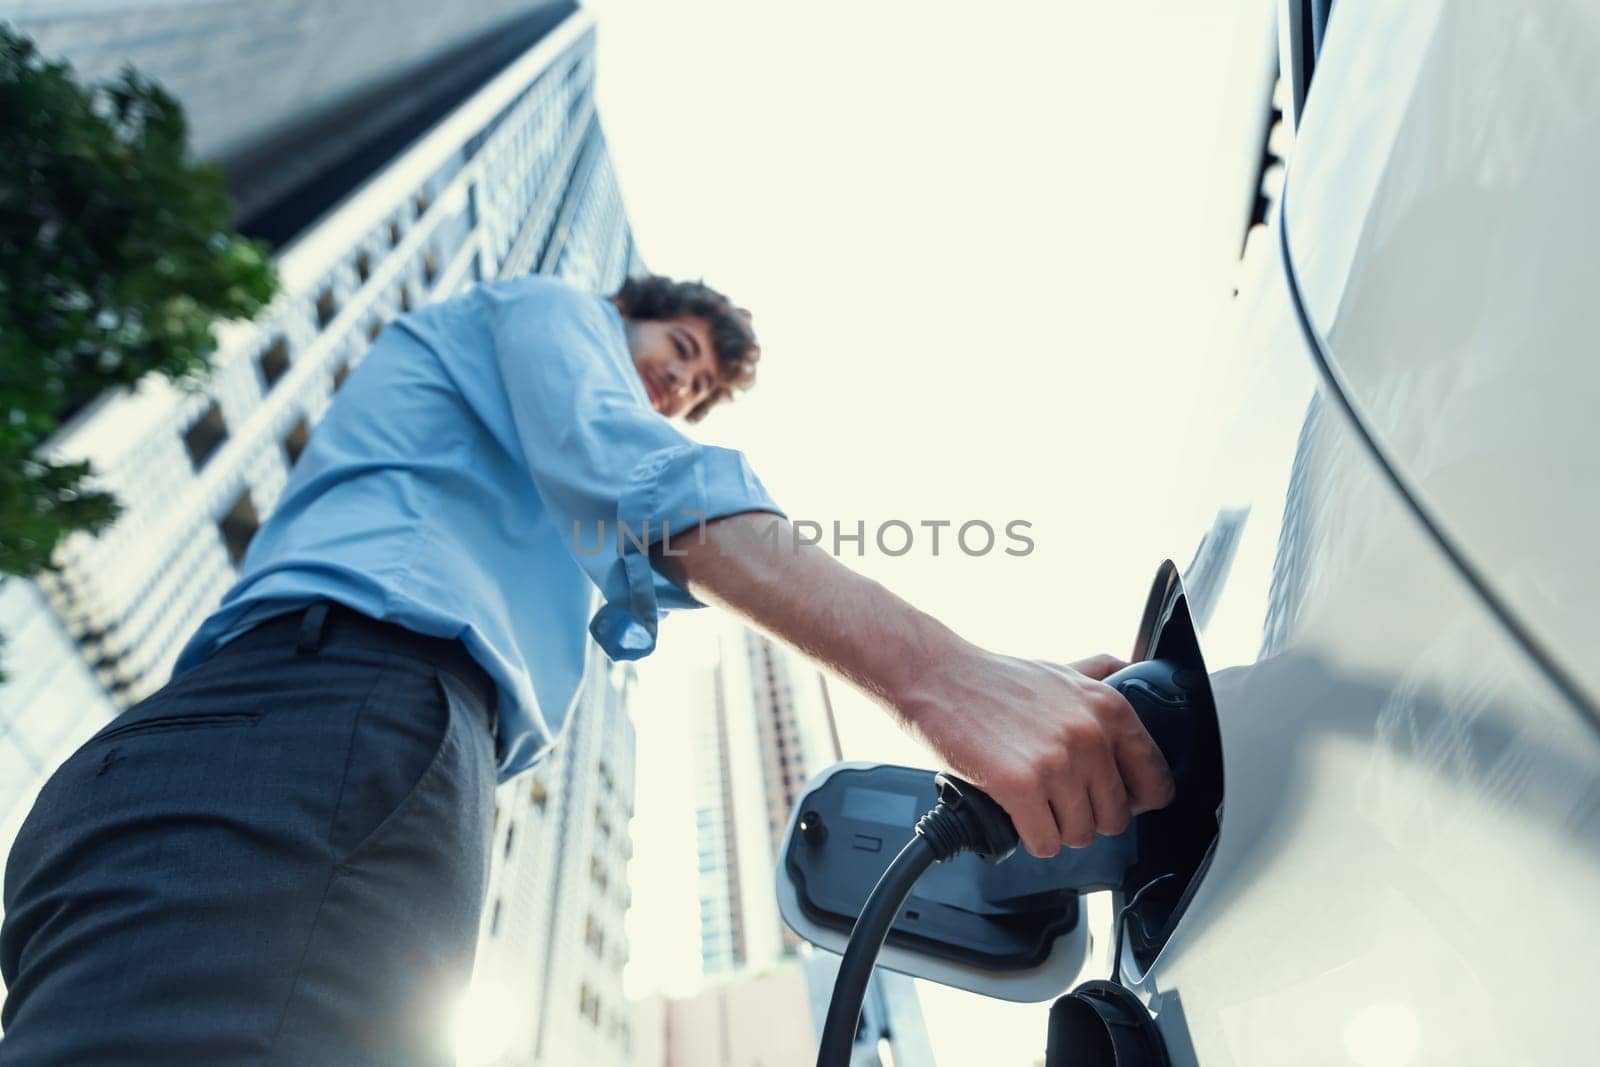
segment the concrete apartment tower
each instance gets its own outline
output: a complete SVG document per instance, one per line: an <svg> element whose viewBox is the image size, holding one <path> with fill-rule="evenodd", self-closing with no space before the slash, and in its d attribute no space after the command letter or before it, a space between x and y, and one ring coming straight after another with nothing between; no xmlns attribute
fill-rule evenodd
<svg viewBox="0 0 1600 1067"><path fill-rule="evenodd" d="M4 855L47 775L111 717L163 685L181 646L230 585L254 531L272 508L316 424L386 323L398 314L481 281L544 271L604 293L641 268L595 109L593 18L570 3L490 0L464 8L406 0L378 5L354 0L10 0L0 15L95 78L130 63L163 81L187 107L199 155L225 164L239 202L241 228L274 243L283 292L257 322L221 327L215 375L200 392L184 393L158 380L94 402L46 444L53 457L88 460L126 511L101 537L73 536L61 549L55 574L0 584L0 626L9 681L0 686L0 853ZM566 1065L627 1063L630 1035L621 1000L628 825L633 803L634 735L627 714L631 669L615 669L594 649L584 690L557 751L535 770L502 787L478 981L462 1015L495 1000L511 1003L471 1045L478 1062Z"/></svg>
<svg viewBox="0 0 1600 1067"><path fill-rule="evenodd" d="M667 1002L649 1024L661 1026L659 1061L671 1067L777 1067L812 1064L838 960L801 943L784 925L777 910L775 870L790 814L810 778L842 757L825 676L794 654L749 628L731 625L719 642L719 655L697 700L695 791L700 900L701 962L709 987L697 997ZM868 989L855 1059L857 1067L905 1067L933 1062L913 984L907 977L880 971Z"/></svg>
<svg viewBox="0 0 1600 1067"><path fill-rule="evenodd" d="M503 787L499 794L490 880L473 981L459 1018L458 1061L460 1067L556 1067L567 1064L624 1065L633 1060L632 1016L622 992L622 972L629 955L623 920L632 899L625 872L633 849L627 830L634 811L635 736L628 709L636 675L631 664L612 664L593 646L583 692L556 750L542 764Z"/></svg>

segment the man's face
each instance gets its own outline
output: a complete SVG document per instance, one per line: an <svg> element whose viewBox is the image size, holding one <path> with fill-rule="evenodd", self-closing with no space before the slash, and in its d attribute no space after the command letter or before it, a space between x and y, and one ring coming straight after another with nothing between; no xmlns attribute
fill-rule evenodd
<svg viewBox="0 0 1600 1067"><path fill-rule="evenodd" d="M628 343L635 367L656 411L669 418L685 414L710 395L719 381L720 371L709 322L697 316L682 316L665 320L626 320Z"/></svg>

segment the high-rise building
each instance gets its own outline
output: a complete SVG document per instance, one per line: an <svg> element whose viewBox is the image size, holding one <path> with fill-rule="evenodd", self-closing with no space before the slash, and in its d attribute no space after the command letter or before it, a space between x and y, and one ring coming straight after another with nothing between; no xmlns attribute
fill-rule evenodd
<svg viewBox="0 0 1600 1067"><path fill-rule="evenodd" d="M627 831L634 808L634 730L627 711L635 675L631 664L613 664L593 645L583 690L555 751L539 766L502 788L497 799L493 858L472 989L467 997L457 1044L462 1067L555 1067L579 1062L596 1067L622 1067L632 1061L631 1012L622 995L621 973L629 955L623 920L632 897L625 873L633 848Z"/></svg>
<svg viewBox="0 0 1600 1067"><path fill-rule="evenodd" d="M842 757L825 676L793 654L751 629L736 626L723 636L703 693L693 695L697 707L695 789L702 970L712 986L699 996L665 1004L662 1015L666 1064L811 1063L837 967L837 958L802 945L782 922L777 909L775 870L790 814L810 778ZM933 1063L912 981L904 976L881 971L871 982L864 1004L855 1062L861 1067ZM730 1028L731 1014L754 1006L769 1017L786 1011L785 1025Z"/></svg>
<svg viewBox="0 0 1600 1067"><path fill-rule="evenodd" d="M321 176L300 171L258 208L264 226L291 227L276 255L283 291L257 322L221 326L213 378L189 393L156 379L101 398L71 419L45 447L53 458L91 461L99 482L125 505L119 521L100 536L74 535L61 547L56 573L0 585L0 629L9 681L0 685L0 851L3 856L48 773L113 715L165 684L178 650L230 585L254 530L275 504L293 465L351 369L393 316L481 281L545 271L608 293L640 265L595 110L593 19L570 6L499 1L459 16L465 21L530 9L545 28L530 44L524 22L489 52L495 63L468 87L453 73L441 94L408 87L421 110L387 111L376 142L360 115L351 128L359 148ZM622 931L634 767L634 735L626 714L630 672L614 671L595 648L583 694L556 752L533 772L502 787L481 949L490 995L512 998L496 1063L567 1064L625 1062L628 1038L620 974L627 947ZM169 16L192 54L203 29L225 15L242 23L208 42L216 55L237 52L240 80L220 87L192 72L195 92L250 97L273 73L261 56L280 46L267 14L295 10L282 34L367 33L371 42L316 45L361 50L395 32L401 18L384 5L274 1L259 5L53 0L23 12L61 35L67 15L107 11L109 34L128 34L126 59L140 61ZM125 14L154 7L148 39L134 39ZM439 56L412 49L403 66L431 70ZM296 87L273 84L256 102L266 108ZM233 156L287 134L278 122ZM297 166L325 156L310 142Z"/></svg>
<svg viewBox="0 0 1600 1067"><path fill-rule="evenodd" d="M115 708L64 627L33 584L13 578L0 585L0 632L7 640L2 653L10 679L0 687L0 845L8 851L43 781L66 756L115 714Z"/></svg>
<svg viewBox="0 0 1600 1067"><path fill-rule="evenodd" d="M688 695L700 711L695 720L694 792L699 894L702 972L709 977L738 970L748 962L746 905L741 880L740 847L734 813L732 743L729 736L729 710L722 681L723 673L720 662L713 670L702 692Z"/></svg>
<svg viewBox="0 0 1600 1067"><path fill-rule="evenodd" d="M771 871L793 806L810 777L841 757L825 678L755 631L740 626L723 636L706 693L697 699L695 796L702 934L702 970L708 977L772 964L799 944L778 917Z"/></svg>
<svg viewBox="0 0 1600 1067"><path fill-rule="evenodd" d="M0 17L31 37L45 55L63 57L88 81L115 77L127 64L157 81L183 102L194 153L226 167L243 227L285 239L288 218L307 223L374 168L362 159L386 158L412 138L404 131L424 128L459 104L572 11L572 0L480 0L455 6L420 0L251 0L0 0Z"/></svg>
<svg viewBox="0 0 1600 1067"><path fill-rule="evenodd" d="M72 419L48 445L52 456L92 461L98 480L126 506L121 520L98 537L71 537L59 552L60 571L38 582L116 703L130 705L165 683L179 648L224 593L262 516L272 507L319 416L390 317L422 303L451 295L477 280L543 270L604 288L619 282L630 260L630 240L593 109L591 26L579 13L542 39L288 245L277 258L284 291L258 322L222 327L215 374L202 392L187 393L154 378L130 395L107 395Z"/></svg>

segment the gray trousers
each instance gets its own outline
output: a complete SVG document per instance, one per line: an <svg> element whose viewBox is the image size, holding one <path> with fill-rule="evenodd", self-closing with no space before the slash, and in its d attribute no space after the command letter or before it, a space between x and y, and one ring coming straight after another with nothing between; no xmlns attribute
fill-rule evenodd
<svg viewBox="0 0 1600 1067"><path fill-rule="evenodd" d="M494 801L493 686L459 643L427 638L324 604L267 621L114 720L67 761L45 785L15 843L5 873L0 963L7 986L0 1064L288 1064L448 1064L446 1013L469 979L485 890Z"/></svg>

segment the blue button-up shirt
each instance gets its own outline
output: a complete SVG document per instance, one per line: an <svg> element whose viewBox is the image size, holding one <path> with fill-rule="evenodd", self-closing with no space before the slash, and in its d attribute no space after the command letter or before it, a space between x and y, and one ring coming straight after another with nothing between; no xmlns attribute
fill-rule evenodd
<svg viewBox="0 0 1600 1067"><path fill-rule="evenodd" d="M557 737L580 687L590 633L612 659L634 659L652 652L665 610L703 606L654 570L641 546L729 513L779 510L740 453L692 441L654 410L630 359L622 316L609 301L537 275L478 287L459 297L412 312L384 331L313 434L272 514L253 538L237 582L180 653L175 674L191 668L222 643L265 619L326 598L430 636L459 638L497 684L501 779L533 765Z"/></svg>

